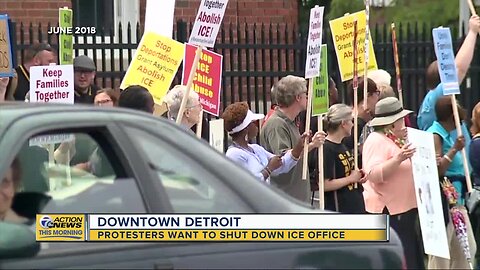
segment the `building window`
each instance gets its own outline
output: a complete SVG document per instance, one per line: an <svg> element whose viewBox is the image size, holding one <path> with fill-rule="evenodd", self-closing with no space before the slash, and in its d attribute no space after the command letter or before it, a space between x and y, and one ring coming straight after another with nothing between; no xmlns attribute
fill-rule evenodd
<svg viewBox="0 0 480 270"><path fill-rule="evenodd" d="M105 33L109 33L110 29L114 26L114 0L72 0L72 6L74 17L74 26L96 27L97 31L101 32L102 28L104 29Z"/></svg>

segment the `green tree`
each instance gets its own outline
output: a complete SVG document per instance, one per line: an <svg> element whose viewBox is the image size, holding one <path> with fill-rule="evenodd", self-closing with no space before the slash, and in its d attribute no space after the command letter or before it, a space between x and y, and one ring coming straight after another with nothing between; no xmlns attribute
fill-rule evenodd
<svg viewBox="0 0 480 270"><path fill-rule="evenodd" d="M426 23L434 26L457 27L458 23L459 5L458 1L452 0L393 0L391 6L385 7L371 7L370 12L370 17L371 25L378 23L389 23L393 22L400 23ZM365 9L364 1L360 0L332 0L329 12L326 14L328 21L342 16L346 13L353 13Z"/></svg>

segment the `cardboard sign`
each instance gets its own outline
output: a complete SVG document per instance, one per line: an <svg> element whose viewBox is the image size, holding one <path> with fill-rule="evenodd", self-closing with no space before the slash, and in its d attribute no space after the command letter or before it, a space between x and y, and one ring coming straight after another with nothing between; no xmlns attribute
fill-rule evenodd
<svg viewBox="0 0 480 270"><path fill-rule="evenodd" d="M14 73L13 69L12 56L11 44L11 40L8 21L8 15L0 15L0 77L13 77Z"/></svg>
<svg viewBox="0 0 480 270"><path fill-rule="evenodd" d="M191 32L190 38L188 43L204 47L214 47L215 43L224 15L228 2L228 0L202 0L196 17L194 25Z"/></svg>
<svg viewBox="0 0 480 270"><path fill-rule="evenodd" d="M366 17L365 10L353 14L338 18L329 22L340 71L342 82L349 80L353 78L353 40L354 36L353 31L353 22L356 17L357 19L357 31L358 37L357 41L358 51L358 56L357 60L358 68L358 74L364 74L364 50L366 26ZM369 42L369 49L368 70L377 70L378 68L372 42ZM371 41L371 34L369 34L369 40Z"/></svg>
<svg viewBox="0 0 480 270"><path fill-rule="evenodd" d="M434 143L434 138L432 133L415 129L408 128L408 141L416 148L416 152L411 159L413 176L414 180L420 223L422 234L425 253L428 254L441 257L448 259L450 258L449 246L444 222L444 218L440 190L438 171L437 167Z"/></svg>
<svg viewBox="0 0 480 270"><path fill-rule="evenodd" d="M321 57L319 73L321 74L313 79L314 84L313 87L312 112L312 116L319 116L328 112L329 106L329 86L328 88L329 80L328 73L327 50L327 46L325 43L321 48Z"/></svg>
<svg viewBox="0 0 480 270"><path fill-rule="evenodd" d="M148 32L143 35L136 51L133 59L128 68L125 76L119 88L124 89L131 85L140 85L148 89L152 95L156 104L162 104L162 100L169 88L180 65L183 57L185 48L183 44L172 39L152 32Z"/></svg>
<svg viewBox="0 0 480 270"><path fill-rule="evenodd" d="M313 78L319 76L320 70L321 51L322 39L323 19L324 7L317 7L312 8L310 12L310 17L309 30L307 44L307 50L305 70L305 78L308 79Z"/></svg>
<svg viewBox="0 0 480 270"><path fill-rule="evenodd" d="M74 78L73 65L51 65L49 66L34 66L30 68L30 102L57 103L61 103L74 104Z"/></svg>
<svg viewBox="0 0 480 270"><path fill-rule="evenodd" d="M202 50L202 52L193 81L192 87L191 89L198 93L200 98L200 102L202 105L204 111L216 116L219 116L220 110L220 97L222 74L222 66L223 56L219 54L206 50ZM197 47L189 44L186 44L185 56L183 68L182 83L186 86L188 79L188 71L190 71L195 57Z"/></svg>
<svg viewBox="0 0 480 270"><path fill-rule="evenodd" d="M73 64L73 34L67 34L62 32L59 37L60 64L60 65ZM73 27L73 13L71 9L65 8L59 8L59 25L60 29L68 29Z"/></svg>
<svg viewBox="0 0 480 270"><path fill-rule="evenodd" d="M209 142L212 147L222 153L224 152L224 120L222 119L218 119L214 120L209 121L209 133L210 131L209 138Z"/></svg>
<svg viewBox="0 0 480 270"><path fill-rule="evenodd" d="M445 95L460 94L460 89L458 80L458 76L453 49L453 47L450 30L449 28L441 28L434 28L432 32L434 43L434 47L438 65L438 69L443 87L443 94Z"/></svg>

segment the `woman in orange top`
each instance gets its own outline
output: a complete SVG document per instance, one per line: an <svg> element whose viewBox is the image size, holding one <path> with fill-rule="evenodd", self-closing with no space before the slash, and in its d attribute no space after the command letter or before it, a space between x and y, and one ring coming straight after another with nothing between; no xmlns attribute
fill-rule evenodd
<svg viewBox="0 0 480 270"><path fill-rule="evenodd" d="M390 214L390 225L398 233L403 245L408 269L425 269L423 258L422 240L418 224L418 215L413 176L411 158L416 150L404 141L406 141L406 129L404 119L412 111L404 110L399 100L394 97L388 97L376 103L375 116L371 121L371 126L375 129L367 138L363 147L363 167L368 179L364 186L364 195L366 210L371 213L385 213Z"/></svg>

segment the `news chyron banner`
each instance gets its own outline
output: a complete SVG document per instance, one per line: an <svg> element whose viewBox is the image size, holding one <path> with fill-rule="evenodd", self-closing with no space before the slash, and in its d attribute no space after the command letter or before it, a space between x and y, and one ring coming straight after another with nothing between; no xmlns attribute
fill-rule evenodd
<svg viewBox="0 0 480 270"><path fill-rule="evenodd" d="M267 214L251 214L229 215L225 214L211 215L194 215L190 214L172 215L145 214L38 214L36 224L36 241L85 241L98 242L105 241L109 242L120 241L144 241L187 242L197 241L204 242L209 241L228 242L257 241L261 242L290 241L326 241L331 242L338 241L343 242L354 241L383 242L389 240L389 224L387 215L354 215L332 214L291 214L287 215Z"/></svg>

